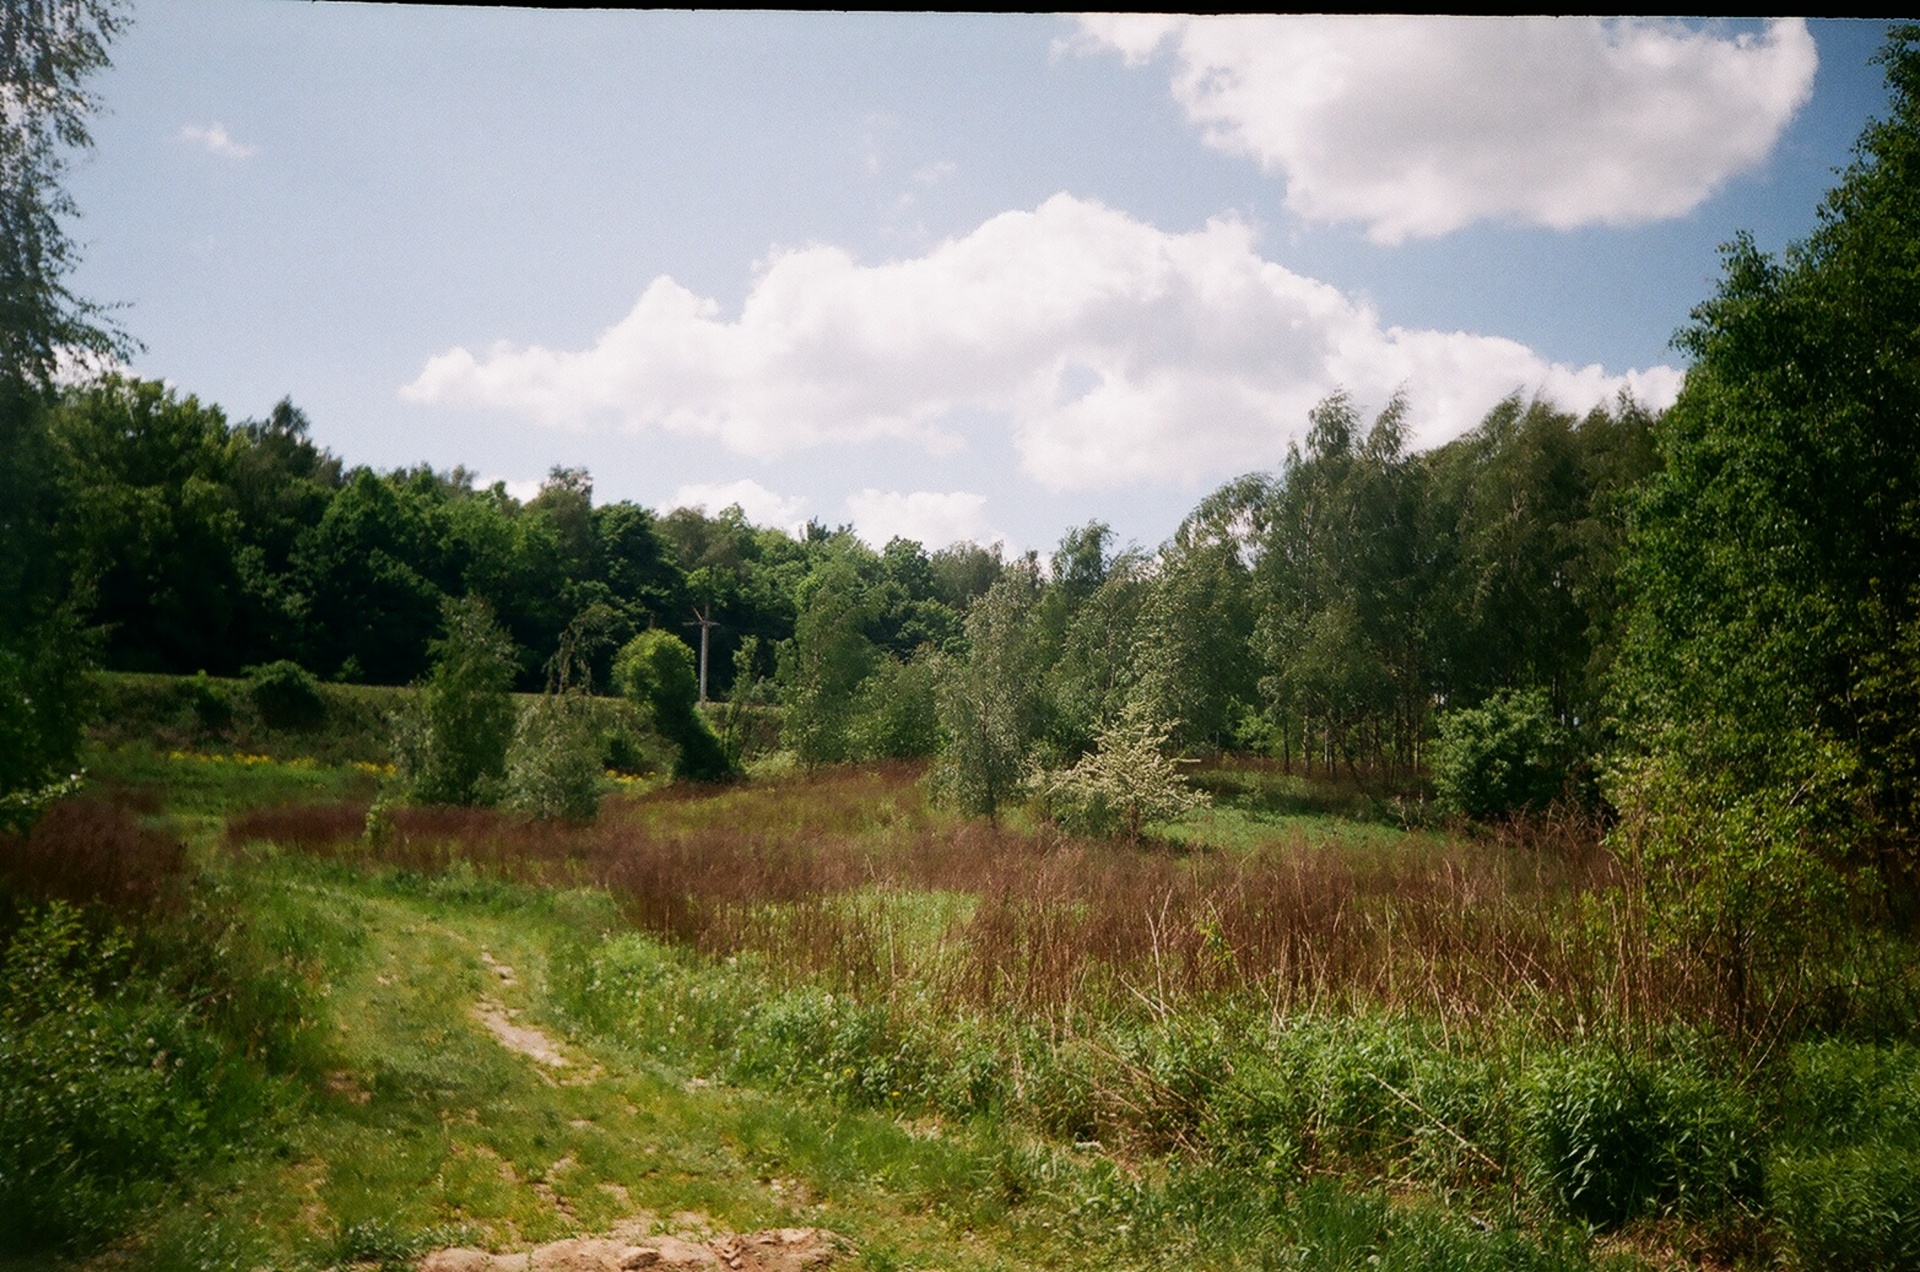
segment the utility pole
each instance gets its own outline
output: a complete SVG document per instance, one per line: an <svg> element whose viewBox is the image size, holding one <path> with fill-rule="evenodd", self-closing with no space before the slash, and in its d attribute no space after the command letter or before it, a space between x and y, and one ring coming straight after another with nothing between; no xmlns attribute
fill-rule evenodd
<svg viewBox="0 0 1920 1272"><path fill-rule="evenodd" d="M683 623L684 626L700 626L699 677L699 687L698 700L702 703L708 701L709 632L711 628L718 625L716 621L710 619L711 602L704 611L698 606L693 607L696 621Z"/></svg>

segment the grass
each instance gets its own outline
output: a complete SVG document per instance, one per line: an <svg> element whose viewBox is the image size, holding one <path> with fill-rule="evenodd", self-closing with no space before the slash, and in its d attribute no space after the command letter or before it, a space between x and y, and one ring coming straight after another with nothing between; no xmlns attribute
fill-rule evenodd
<svg viewBox="0 0 1920 1272"><path fill-rule="evenodd" d="M1636 946L1628 876L1581 826L1535 826L1477 840L1400 826L1281 773L1215 771L1217 837L1166 835L1143 850L1065 838L1043 825L964 823L926 806L915 766L881 765L759 779L730 787L617 791L595 825L536 823L479 810L401 809L380 845L361 838L374 776L348 765L222 758L125 746L95 751L92 811L8 851L13 895L67 895L132 932L133 986L194 1029L256 1114L139 1177L104 1260L117 1268L400 1266L438 1243L512 1246L695 1211L720 1230L811 1223L841 1234L844 1263L861 1267L1583 1267L1676 1259L1818 1267L1853 1246L1909 1267L1905 1231L1876 1217L1912 1193L1920 1106L1908 1044L1777 1040L1770 1069L1714 1027L1686 953ZM555 1037L570 1064L553 1070L502 1047L473 1013L485 998ZM154 888L85 887L112 874L96 863L62 874L63 844L150 863Z"/></svg>

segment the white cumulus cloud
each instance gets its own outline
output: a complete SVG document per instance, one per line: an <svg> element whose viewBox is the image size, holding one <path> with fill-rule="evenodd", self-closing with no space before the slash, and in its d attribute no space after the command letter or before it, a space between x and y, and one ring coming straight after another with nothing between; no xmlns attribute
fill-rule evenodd
<svg viewBox="0 0 1920 1272"><path fill-rule="evenodd" d="M967 491L936 492L923 490L904 493L867 488L847 498L846 507L861 538L876 547L882 547L894 536L919 542L931 552L961 540L989 542L1006 538L989 528L984 516L987 496Z"/></svg>
<svg viewBox="0 0 1920 1272"><path fill-rule="evenodd" d="M257 147L242 143L233 138L222 123L216 121L204 127L190 124L182 127L177 135L177 140L202 147L210 153L231 159L245 159L257 152Z"/></svg>
<svg viewBox="0 0 1920 1272"><path fill-rule="evenodd" d="M1082 18L1083 44L1115 50L1133 65L1171 48L1174 96L1217 149L1251 157L1286 180L1288 208L1313 221L1359 221L1381 243L1440 235L1486 218L1564 228L1590 224L1632 225L1687 214L1730 178L1762 162L1811 91L1818 59L1813 39L1802 20L1772 21L1761 34L1730 35L1669 22L1554 19L1222 17L1160 18L1135 15Z"/></svg>
<svg viewBox="0 0 1920 1272"><path fill-rule="evenodd" d="M1170 482L1191 485L1276 462L1316 401L1342 387L1362 403L1381 404L1401 386L1409 393L1414 441L1427 445L1463 432L1509 392L1542 392L1579 411L1626 388L1652 407L1672 401L1681 373L1665 366L1619 374L1551 362L1514 340L1384 325L1369 306L1260 256L1249 224L1224 216L1188 233L1167 232L1098 203L1061 193L1034 210L1007 212L916 257L869 265L830 245L778 252L762 265L737 318L664 276L651 282L631 312L581 351L499 344L479 355L460 347L432 357L400 394L415 403L509 411L554 428L656 428L714 437L737 453L766 459L807 447L905 436L942 454L965 444L961 421L1001 421L1031 477L1052 490Z"/></svg>
<svg viewBox="0 0 1920 1272"><path fill-rule="evenodd" d="M667 503L668 508L694 508L713 516L729 506L739 505L748 522L756 525L791 529L805 522L807 511L804 498L778 494L752 479L741 479L728 483L699 483L682 485Z"/></svg>

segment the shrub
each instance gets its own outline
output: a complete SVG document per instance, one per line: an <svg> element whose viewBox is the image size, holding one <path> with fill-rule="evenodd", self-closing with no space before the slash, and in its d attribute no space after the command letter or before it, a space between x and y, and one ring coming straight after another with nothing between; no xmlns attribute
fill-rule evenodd
<svg viewBox="0 0 1920 1272"><path fill-rule="evenodd" d="M180 692L193 716L195 727L199 732L210 734L222 733L232 725L234 713L233 703L226 688L202 671L180 683Z"/></svg>
<svg viewBox="0 0 1920 1272"><path fill-rule="evenodd" d="M59 900L78 906L101 905L124 916L145 914L176 893L186 866L186 846L176 838L142 825L130 811L90 799L67 799L53 805L28 833L0 834L0 882L23 895L44 900Z"/></svg>
<svg viewBox="0 0 1920 1272"><path fill-rule="evenodd" d="M600 800L602 739L583 694L545 694L522 713L506 759L505 804L511 809L545 819L592 820L597 814Z"/></svg>
<svg viewBox="0 0 1920 1272"><path fill-rule="evenodd" d="M1098 734L1096 750L1068 769L1044 775L1038 784L1048 810L1070 830L1089 835L1109 835L1123 831L1129 842L1137 842L1145 822L1171 820L1208 803L1207 797L1186 784L1175 761L1164 753L1171 726L1155 718L1145 701L1129 702L1119 718L1106 724Z"/></svg>
<svg viewBox="0 0 1920 1272"><path fill-rule="evenodd" d="M1796 1147L1814 1149L1842 1148L1865 1142L1920 1143L1920 1048L1907 1043L1878 1046L1839 1040L1825 1040L1799 1045L1791 1054L1784 1121L1792 1129Z"/></svg>
<svg viewBox="0 0 1920 1272"><path fill-rule="evenodd" d="M936 661L930 652L924 652L903 663L887 656L879 659L874 672L863 681L855 697L854 715L850 730L851 751L860 758L916 758L934 755L940 746L940 733L935 691Z"/></svg>
<svg viewBox="0 0 1920 1272"><path fill-rule="evenodd" d="M1848 1272L1909 1272L1920 1267L1920 1152L1910 1144L1881 1143L1810 1156L1785 1156L1774 1161L1768 1173L1768 1190L1774 1210L1804 1266Z"/></svg>
<svg viewBox="0 0 1920 1272"><path fill-rule="evenodd" d="M515 731L515 708L510 694L516 649L509 636L498 626L485 602L476 597L447 601L444 609L445 635L433 643L434 666L413 700L396 721L395 758L401 780L415 802L472 805L496 803Z"/></svg>
<svg viewBox="0 0 1920 1272"><path fill-rule="evenodd" d="M1439 737L1433 749L1433 780L1442 805L1451 812L1482 820L1504 817L1516 812L1543 810L1564 787L1568 771L1568 738L1549 710L1545 697L1536 691L1515 693L1502 691L1476 707L1449 711L1439 718Z"/></svg>
<svg viewBox="0 0 1920 1272"><path fill-rule="evenodd" d="M129 944L118 933L94 934L71 908L57 902L31 914L0 952L0 1250L22 1250L101 1238L117 1229L155 1184L204 1149L218 1050L146 980L130 977Z"/></svg>
<svg viewBox="0 0 1920 1272"><path fill-rule="evenodd" d="M0 830L25 828L60 794L62 785L77 765L83 727L92 712L95 696L87 674L91 652L89 638L69 615L57 622L0 636Z"/></svg>
<svg viewBox="0 0 1920 1272"><path fill-rule="evenodd" d="M281 660L247 669L248 695L260 719L274 729L305 730L317 727L325 716L326 704L316 679L297 663L289 660Z"/></svg>
<svg viewBox="0 0 1920 1272"><path fill-rule="evenodd" d="M1791 1144L1768 1165L1767 1190L1770 1204L1804 1266L1843 1269L1920 1269L1920 1110L1920 1049L1908 1044L1879 1046L1827 1039L1795 1047L1788 1069L1781 1123Z"/></svg>
<svg viewBox="0 0 1920 1272"><path fill-rule="evenodd" d="M631 639L616 656L613 673L616 689L647 714L654 728L677 748L676 777L702 781L718 780L733 775L735 768L722 745L696 707L698 692L692 649L670 633L653 629Z"/></svg>

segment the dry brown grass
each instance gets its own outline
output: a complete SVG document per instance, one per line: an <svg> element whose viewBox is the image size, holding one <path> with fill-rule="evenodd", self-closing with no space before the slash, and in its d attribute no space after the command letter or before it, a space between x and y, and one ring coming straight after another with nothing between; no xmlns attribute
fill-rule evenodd
<svg viewBox="0 0 1920 1272"><path fill-rule="evenodd" d="M185 846L177 837L142 823L140 813L153 811L151 798L137 792L109 790L100 796L64 800L51 807L26 834L0 834L0 884L17 895L42 900L62 900L81 907L102 907L125 919L137 919L180 901L187 859Z"/></svg>
<svg viewBox="0 0 1920 1272"><path fill-rule="evenodd" d="M411 870L436 871L457 858L521 881L593 883L609 888L636 926L719 956L753 949L788 971L885 990L901 965L886 906L843 904L856 891L956 891L978 899L921 973L937 977L940 991L985 1009L1006 1006L1047 1015L1115 997L1168 1009L1193 998L1254 991L1282 1010L1364 1004L1420 1010L1463 1028L1523 1013L1554 1030L1611 1025L1633 1031L1714 1010L1715 986L1681 956L1652 954L1638 894L1591 827L1574 820L1511 828L1490 839L1414 835L1390 845L1284 839L1251 852L1178 854L951 819L926 807L913 765L847 769L712 791L683 786L633 800L611 800L595 825L539 823L477 809L395 809L394 834L373 848L360 842L364 804L262 810L232 819L230 840L267 839L316 855L363 855Z"/></svg>

